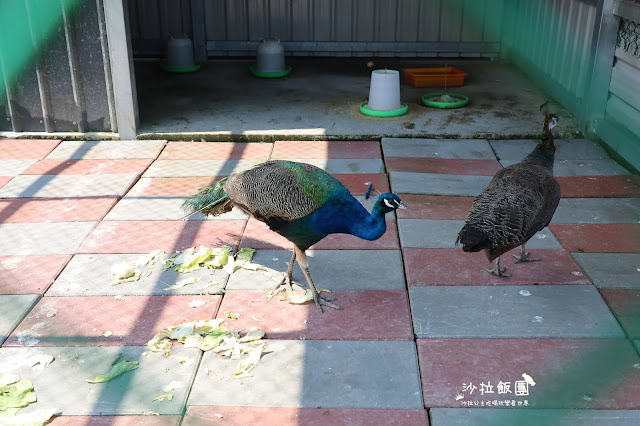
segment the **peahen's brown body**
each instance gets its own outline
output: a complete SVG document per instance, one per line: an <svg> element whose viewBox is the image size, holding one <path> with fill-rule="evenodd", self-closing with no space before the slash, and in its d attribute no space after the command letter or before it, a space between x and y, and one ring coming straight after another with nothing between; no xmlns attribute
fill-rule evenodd
<svg viewBox="0 0 640 426"><path fill-rule="evenodd" d="M465 252L475 252L484 250L489 262L497 258L495 267L488 271L499 276L510 276L504 273L506 268L500 269L499 260L501 255L518 246L523 246L517 262L540 260L529 258L524 246L530 238L549 224L560 200L560 187L553 175L553 167L555 147L551 130L557 122L557 116L545 113L542 139L528 156L520 162L500 170L493 178L487 187L474 201L469 211L463 227L457 237L456 244L461 243Z"/></svg>

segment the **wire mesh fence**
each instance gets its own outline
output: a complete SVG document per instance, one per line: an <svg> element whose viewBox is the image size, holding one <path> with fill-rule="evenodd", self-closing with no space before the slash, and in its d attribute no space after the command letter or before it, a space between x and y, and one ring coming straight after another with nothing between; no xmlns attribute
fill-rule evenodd
<svg viewBox="0 0 640 426"><path fill-rule="evenodd" d="M616 46L621 48L625 51L635 56L640 57L640 23L635 22L626 18L622 18L621 21L617 36Z"/></svg>

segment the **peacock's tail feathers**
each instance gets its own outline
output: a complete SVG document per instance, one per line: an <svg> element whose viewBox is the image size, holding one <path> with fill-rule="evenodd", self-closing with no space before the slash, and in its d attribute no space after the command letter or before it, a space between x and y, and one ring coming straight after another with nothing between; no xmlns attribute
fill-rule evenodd
<svg viewBox="0 0 640 426"><path fill-rule="evenodd" d="M465 224L459 233L456 241L456 245L460 243L463 245L463 251L468 252L477 252L491 247L491 243L486 233L481 229L471 224Z"/></svg>
<svg viewBox="0 0 640 426"><path fill-rule="evenodd" d="M223 178L212 185L204 187L195 195L187 199L181 206L188 215L196 213L202 213L206 215L219 215L231 211L233 204L224 188L228 178Z"/></svg>

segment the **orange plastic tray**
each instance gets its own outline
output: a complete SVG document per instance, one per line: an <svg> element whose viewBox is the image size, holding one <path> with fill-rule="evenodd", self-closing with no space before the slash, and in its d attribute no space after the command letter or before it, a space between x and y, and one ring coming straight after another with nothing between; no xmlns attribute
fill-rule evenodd
<svg viewBox="0 0 640 426"><path fill-rule="evenodd" d="M402 69L404 76L406 82L414 87L445 87L445 68L446 70L446 82L447 87L456 87L464 85L464 80L467 75L468 74L454 67L441 67L437 68L414 68Z"/></svg>

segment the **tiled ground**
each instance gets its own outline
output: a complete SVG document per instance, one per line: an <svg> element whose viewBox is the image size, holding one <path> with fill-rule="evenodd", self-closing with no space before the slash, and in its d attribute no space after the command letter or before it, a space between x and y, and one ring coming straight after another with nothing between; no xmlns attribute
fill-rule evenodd
<svg viewBox="0 0 640 426"><path fill-rule="evenodd" d="M467 254L453 244L469 206L497 170L524 157L535 141L441 140L387 138L368 142L284 142L247 144L149 141L104 142L0 140L0 372L15 372L32 381L39 401L23 410L55 408L54 425L103 424L195 425L206 424L359 425L612 424L640 424L640 178L609 159L604 151L589 140L559 140L555 167L564 196L550 227L536 235L526 247L543 261L517 265L509 255L502 259L512 278L497 278L484 271L489 265L483 253ZM217 178L269 159L293 159L319 165L337 176L369 210L374 202L363 197L369 181L381 192L392 190L411 208L387 217L387 233L374 243L339 234L324 239L307 253L316 286L331 289L341 312L266 297L291 258L290 243L238 210L213 219L198 214L181 221L183 199ZM232 331L258 326L266 332L267 349L251 378L231 378L237 361L178 346L167 359L143 346L158 331L185 321L223 317ZM201 281L179 288L169 288L185 277L160 265L148 266L139 281L111 286L111 265L160 249L170 252L197 245L258 248L254 261L264 265L267 271L198 271L191 274ZM105 371L119 357L140 362L140 368L103 385L89 384L85 380ZM172 401L153 401L170 382L177 382ZM33 361L45 353L55 360L44 369ZM226 310L241 314L237 321L225 318ZM179 363L179 356L191 358L195 363ZM293 278L305 282L297 266Z"/></svg>

